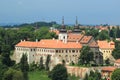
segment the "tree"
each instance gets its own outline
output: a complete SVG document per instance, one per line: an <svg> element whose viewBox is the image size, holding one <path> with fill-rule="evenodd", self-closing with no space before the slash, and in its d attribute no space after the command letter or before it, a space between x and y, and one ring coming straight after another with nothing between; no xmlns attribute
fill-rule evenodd
<svg viewBox="0 0 120 80"><path fill-rule="evenodd" d="M43 57L40 57L40 61L39 68L40 70L44 69L43 61Z"/></svg>
<svg viewBox="0 0 120 80"><path fill-rule="evenodd" d="M100 40L104 40L109 39L107 40L111 39L109 37L108 31L104 30L100 32L99 31L98 39Z"/></svg>
<svg viewBox="0 0 120 80"><path fill-rule="evenodd" d="M120 57L120 49L116 48L115 48L112 53L112 55L115 59L119 59Z"/></svg>
<svg viewBox="0 0 120 80"><path fill-rule="evenodd" d="M53 80L67 80L68 78L67 70L65 66L61 64L57 64L52 70L49 74L49 77Z"/></svg>
<svg viewBox="0 0 120 80"><path fill-rule="evenodd" d="M10 54L8 53L2 53L1 58L1 60L2 64L3 64L9 67L14 65L15 62L10 59Z"/></svg>
<svg viewBox="0 0 120 80"><path fill-rule="evenodd" d="M120 80L120 69L116 69L112 74L111 79L112 80Z"/></svg>
<svg viewBox="0 0 120 80"><path fill-rule="evenodd" d="M23 54L21 59L20 62L20 68L23 74L24 78L24 80L28 80L28 74L29 66L27 60L27 55L25 54Z"/></svg>
<svg viewBox="0 0 120 80"><path fill-rule="evenodd" d="M3 80L23 80L23 75L21 71L18 71L11 68L10 68L4 73Z"/></svg>
<svg viewBox="0 0 120 80"><path fill-rule="evenodd" d="M81 50L81 52L78 63L80 65L86 64L84 65L89 64L90 64L91 61L95 61L93 59L95 58L93 57L94 55L92 51L91 52L90 47L86 46L83 46Z"/></svg>
<svg viewBox="0 0 120 80"><path fill-rule="evenodd" d="M48 70L49 70L50 59L50 55L47 55L47 58L45 64L45 69Z"/></svg>
<svg viewBox="0 0 120 80"><path fill-rule="evenodd" d="M85 80L101 80L101 74L97 71L93 72L95 71L90 71L89 77L87 73L84 79Z"/></svg>
<svg viewBox="0 0 120 80"><path fill-rule="evenodd" d="M0 63L0 80L2 80L4 74L8 69L9 68L5 65L1 63L1 60Z"/></svg>

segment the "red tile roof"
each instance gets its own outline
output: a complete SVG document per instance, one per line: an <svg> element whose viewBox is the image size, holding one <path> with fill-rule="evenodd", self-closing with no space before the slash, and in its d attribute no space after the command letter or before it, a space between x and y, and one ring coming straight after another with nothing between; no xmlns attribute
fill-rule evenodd
<svg viewBox="0 0 120 80"><path fill-rule="evenodd" d="M104 67L103 66L102 71L108 71L112 72L117 68L115 67L110 66L108 67Z"/></svg>
<svg viewBox="0 0 120 80"><path fill-rule="evenodd" d="M116 63L120 63L120 59L118 59L114 62Z"/></svg>
<svg viewBox="0 0 120 80"><path fill-rule="evenodd" d="M37 47L38 43L38 42L25 41L22 41L20 42L14 46L26 47Z"/></svg>
<svg viewBox="0 0 120 80"><path fill-rule="evenodd" d="M71 33L69 34L68 35L68 41L74 42L79 41L83 38L84 35L80 34L75 34Z"/></svg>
<svg viewBox="0 0 120 80"><path fill-rule="evenodd" d="M58 40L46 39L44 39L39 42L33 42L27 41L23 41L17 44L16 46L25 47L35 47L48 48L82 48L82 45L78 43L74 42L70 42L64 43L62 41Z"/></svg>
<svg viewBox="0 0 120 80"><path fill-rule="evenodd" d="M80 42L80 43L84 43L87 44L92 38L92 36L84 36Z"/></svg>
<svg viewBox="0 0 120 80"><path fill-rule="evenodd" d="M109 48L114 49L115 47L115 46L114 42L110 41L112 42L105 41L107 40L101 41L98 40L97 43L98 41L98 46L101 48Z"/></svg>
<svg viewBox="0 0 120 80"><path fill-rule="evenodd" d="M91 42L89 46L92 47L99 47L96 41L92 41L94 42Z"/></svg>

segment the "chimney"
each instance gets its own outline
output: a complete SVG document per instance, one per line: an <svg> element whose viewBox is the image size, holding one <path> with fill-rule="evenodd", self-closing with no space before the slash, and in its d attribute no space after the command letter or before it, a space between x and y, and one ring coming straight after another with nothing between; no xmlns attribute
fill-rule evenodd
<svg viewBox="0 0 120 80"><path fill-rule="evenodd" d="M75 42L78 43L78 40Z"/></svg>
<svg viewBox="0 0 120 80"><path fill-rule="evenodd" d="M36 42L38 42L38 39L36 39Z"/></svg>

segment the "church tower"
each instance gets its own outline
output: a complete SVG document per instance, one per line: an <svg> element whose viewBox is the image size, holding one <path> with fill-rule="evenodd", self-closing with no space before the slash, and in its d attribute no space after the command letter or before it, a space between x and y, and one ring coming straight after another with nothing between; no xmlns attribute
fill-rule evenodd
<svg viewBox="0 0 120 80"><path fill-rule="evenodd" d="M77 16L76 17L76 23L74 27L73 33L78 34L82 33L81 32L80 28L79 28Z"/></svg>
<svg viewBox="0 0 120 80"><path fill-rule="evenodd" d="M67 43L67 32L66 28L64 24L64 17L62 17L62 25L59 31L59 40L61 40L65 43Z"/></svg>

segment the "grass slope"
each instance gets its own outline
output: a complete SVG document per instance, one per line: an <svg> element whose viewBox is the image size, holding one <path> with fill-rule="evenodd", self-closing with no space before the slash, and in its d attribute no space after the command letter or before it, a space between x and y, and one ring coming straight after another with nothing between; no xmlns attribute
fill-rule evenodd
<svg viewBox="0 0 120 80"><path fill-rule="evenodd" d="M28 77L29 75L29 80L52 80L50 79L49 79L46 72L44 71L31 71L33 72L29 72Z"/></svg>

